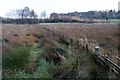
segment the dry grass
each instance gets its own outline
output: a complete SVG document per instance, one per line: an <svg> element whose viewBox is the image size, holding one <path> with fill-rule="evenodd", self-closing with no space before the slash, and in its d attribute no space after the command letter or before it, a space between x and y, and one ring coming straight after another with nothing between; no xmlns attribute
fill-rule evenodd
<svg viewBox="0 0 120 80"><path fill-rule="evenodd" d="M100 46L104 49L103 53L104 55L108 55L112 58L116 56L117 56L118 52L118 35L119 37L118 30L118 25L116 24L109 24L105 23L107 24L57 24L41 25L13 25L7 24L9 25L3 25L2 30L3 34L2 35L4 40L9 40L8 42L11 44L15 42L20 43L18 44L22 44L26 41L31 44L35 42L36 40L37 42L37 38L33 35L38 34L40 34L46 38L50 41L53 42L55 37L53 36L59 36L55 33L58 33L66 36L70 38L73 38L74 40L78 40L82 38L87 38L90 43L92 42L94 43L98 42ZM16 33L19 36L15 36ZM27 36L25 35L29 34L29 36ZM53 32L50 31L55 31Z"/></svg>
<svg viewBox="0 0 120 80"><path fill-rule="evenodd" d="M104 55L108 55L110 59L114 61L115 63L117 59L116 60L116 56L118 56L118 49L119 45L118 42L118 38L120 33L118 33L118 25L116 24L104 24L100 23L102 24L65 24L59 25L59 24L54 26L46 27L56 32L64 35L74 39L75 40L80 40L82 37L83 39L86 38L88 39L88 44L95 43L95 44L98 43L100 45L102 54ZM93 46L92 48L94 48Z"/></svg>
<svg viewBox="0 0 120 80"><path fill-rule="evenodd" d="M63 70L63 72L66 72L66 70L71 71L71 66L76 63L76 59L75 59L76 57L80 56L80 60L81 64L77 64L80 66L80 69L77 69L79 70L83 69L83 66L86 69L82 71L86 71L87 69L88 68L84 66L89 66L86 64L89 63L89 59L82 53L86 52L84 51L83 50L84 47L78 45L80 42L80 45L83 45L85 39L88 44L99 43L100 47L101 45L102 54L106 54L110 56L109 58L111 58L114 62L116 61L116 57L118 53L118 36L119 36L118 32L118 28L117 24L81 24L75 23L71 24L54 24L36 25L23 25L7 24L3 24L2 27L3 46L3 55L5 55L9 54L9 47L13 45L14 44L16 44L20 46L25 45L33 46L36 48L30 52L33 52L32 55L32 57L36 59L32 60L31 59L32 68L33 68L34 65L34 71L36 66L37 67L38 62L41 56L47 61L46 64L51 61L52 61L57 64L59 59L59 64L63 64L62 67L59 66L54 66L61 69L60 70L62 72L61 67ZM84 75L85 77L87 72L87 75L89 73L89 71L80 73L79 77L81 74L86 74ZM19 75L25 74L25 72L24 71L19 73ZM70 67L70 68L66 69L67 68L63 66L66 65ZM75 70L73 70L74 74L78 75ZM39 44L40 45L35 47L35 44ZM72 56L66 57L68 54ZM91 69L93 68L92 65L90 70L92 73ZM70 64L69 61L72 60L72 61ZM28 63L27 67L28 66L31 67ZM56 71L57 74L57 70L59 71L59 70L58 68ZM62 60L65 58L66 58L66 60ZM76 66L74 69L76 69L77 70ZM30 70L28 71L33 70L30 68ZM78 40L79 42L79 43L77 42ZM94 46L91 47L94 48ZM72 74L68 75L71 76L71 75ZM62 73L61 76L63 75ZM71 43L70 41L71 39Z"/></svg>

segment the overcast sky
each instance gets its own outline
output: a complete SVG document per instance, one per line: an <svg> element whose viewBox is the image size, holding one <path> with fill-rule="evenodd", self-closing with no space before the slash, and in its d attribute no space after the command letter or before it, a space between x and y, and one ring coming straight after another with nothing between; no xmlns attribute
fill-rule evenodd
<svg viewBox="0 0 120 80"><path fill-rule="evenodd" d="M26 6L27 6L31 9L34 9L37 13L39 16L41 12L45 10L47 13L49 17L49 14L53 12L60 13L72 12L76 11L80 12L94 10L108 10L113 9L118 10L118 3L120 0L0 0L0 16L5 16L6 13L13 9L20 9Z"/></svg>

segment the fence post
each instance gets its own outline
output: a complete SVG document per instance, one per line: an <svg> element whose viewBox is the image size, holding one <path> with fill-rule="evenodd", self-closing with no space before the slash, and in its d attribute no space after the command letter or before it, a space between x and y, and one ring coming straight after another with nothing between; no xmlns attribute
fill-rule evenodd
<svg viewBox="0 0 120 80"><path fill-rule="evenodd" d="M96 46L94 50L94 52L95 54L99 54L99 46Z"/></svg>
<svg viewBox="0 0 120 80"><path fill-rule="evenodd" d="M86 44L85 48L86 46L86 51L88 54L88 44Z"/></svg>

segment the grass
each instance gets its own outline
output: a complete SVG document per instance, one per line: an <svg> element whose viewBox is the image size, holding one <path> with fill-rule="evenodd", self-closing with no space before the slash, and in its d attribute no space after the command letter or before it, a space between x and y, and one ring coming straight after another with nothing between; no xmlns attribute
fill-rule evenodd
<svg viewBox="0 0 120 80"><path fill-rule="evenodd" d="M15 47L11 49L14 53L16 52L17 54L12 55L10 54L11 57L8 56L8 59L7 57L5 58L6 57L2 58L6 60L4 64L8 64L4 66L12 66L10 67L9 68L13 67L16 68L22 68L26 65L25 64L29 63L29 58L31 57L32 59L36 58L39 61L37 66L35 70L31 73L25 71L27 70L24 69L17 71L12 75L8 75L11 77L18 78L77 78L75 77L84 78L97 78L98 76L100 77L104 77L104 74L101 73L103 72L99 70L95 64L94 66L94 63L88 61L93 61L89 59L93 58L89 56L90 53L82 55L79 55L84 53L82 53L75 55L74 53L76 52L72 51L72 54L69 54L68 50L70 49L66 48L68 51L67 51L62 55L66 58L61 60L60 64L55 64L51 57L48 62L42 55L39 54L38 56L39 50L40 50L39 45L35 45L32 49L31 47L32 50L28 49L30 48L24 47ZM52 56L49 56L55 54L55 53L50 54L54 49L49 44L49 47L47 45L47 48L49 48L51 49L47 51L44 51L49 53L48 59L50 57ZM32 51L32 55L27 55L30 54L30 51ZM39 57L39 58L36 57L40 56ZM74 49L74 46L73 47ZM47 53L46 54L47 56Z"/></svg>
<svg viewBox="0 0 120 80"><path fill-rule="evenodd" d="M49 63L51 62L47 62L44 58L42 58L39 60L39 64L36 70L37 71L35 71L31 74L24 71L25 70L17 72L14 77L15 78L53 78L53 70L52 70L54 65L53 62Z"/></svg>
<svg viewBox="0 0 120 80"><path fill-rule="evenodd" d="M3 54L3 73L8 74L8 76L18 78L97 78L99 75L99 78L109 77L105 74L108 74L99 66L95 65L95 64L92 60L89 54L92 54L90 53L86 53L85 55L85 51L82 45L78 45L78 43L74 41L79 41L79 39L86 37L90 40L94 39L98 41L96 42L102 43L103 46L106 50L108 46L112 46L109 48L113 49L111 48L115 49L114 46L115 44L115 47L117 43L116 38L118 35L116 32L117 27L113 26L109 28L104 26L112 26L110 25L105 25L97 24L93 25L79 24L72 24L68 25L64 24L66 25L56 25L58 26L55 30L54 26L46 27L46 29L50 29L49 31L42 29L45 27L44 26L37 28L39 27L33 27L33 26L24 28L26 29L24 33L28 33L27 37L28 36L35 36L33 37L37 38L38 42L35 43L35 45L29 45L33 48L26 47L22 47L18 45L8 49L11 49L9 51L3 51L8 53L7 54ZM4 34L6 38L9 39L9 45L10 45L16 40L14 38L10 36L11 32L14 32L13 29L8 29L8 27L7 26L6 31L6 35ZM20 31L19 35L17 38L21 36L22 32L21 34L22 31ZM116 35L115 39L114 36L109 36L115 33ZM22 28L18 30L23 30L22 27L18 27L16 28ZM31 68L27 69L29 68L26 69L26 65ZM7 73L9 73L9 72L13 73L12 75ZM5 27L4 26L3 31L5 31ZM50 31L54 31L54 36L53 33ZM107 37L102 35L108 35ZM109 44L110 45L106 44L107 41ZM60 34L62 36L57 36ZM13 71L16 69L17 69L17 71ZM7 34L8 31L9 34ZM62 58L60 56L61 54ZM60 60L58 59L59 57L60 59ZM85 27L80 27L83 26ZM67 40L70 39L72 40ZM82 44L82 39L81 42ZM64 38L63 36L64 34ZM34 66L34 70L33 68ZM5 69L5 73L4 71Z"/></svg>
<svg viewBox="0 0 120 80"><path fill-rule="evenodd" d="M42 53L41 54L42 50L42 46L41 48L40 44L33 44L35 45L31 48L31 52L30 57L32 60L36 60Z"/></svg>
<svg viewBox="0 0 120 80"><path fill-rule="evenodd" d="M77 57L70 55L68 55L61 63L61 65L69 68L72 68L77 65Z"/></svg>
<svg viewBox="0 0 120 80"><path fill-rule="evenodd" d="M51 63L46 61L44 58L42 58L39 60L39 64L36 70L36 72L32 75L36 78L53 78L53 69L52 69L54 65L54 63L52 61Z"/></svg>
<svg viewBox="0 0 120 80"><path fill-rule="evenodd" d="M29 61L30 49L30 48L23 46L24 47L15 46L13 47L11 47L10 50L9 54L5 55L3 55L2 60L2 64L4 68L8 68L10 69L13 68L11 69L17 68L21 68L25 66Z"/></svg>
<svg viewBox="0 0 120 80"><path fill-rule="evenodd" d="M120 23L120 19L111 19L111 22L116 23Z"/></svg>
<svg viewBox="0 0 120 80"><path fill-rule="evenodd" d="M59 77L66 78L76 78L77 74L78 76L78 70L77 72L76 66L78 66L78 58L74 56L70 55L68 55L67 58L66 58L62 61L61 62L60 66L63 70L59 76Z"/></svg>
<svg viewBox="0 0 120 80"><path fill-rule="evenodd" d="M15 78L32 78L32 75L27 73L23 70L24 71L17 72L14 77Z"/></svg>

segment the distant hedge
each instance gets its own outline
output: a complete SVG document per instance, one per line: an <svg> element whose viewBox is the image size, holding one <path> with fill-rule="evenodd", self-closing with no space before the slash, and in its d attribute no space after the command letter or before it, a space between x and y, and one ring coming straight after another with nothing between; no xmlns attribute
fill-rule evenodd
<svg viewBox="0 0 120 80"><path fill-rule="evenodd" d="M46 23L60 23L58 22L63 23L75 23L73 22L82 23L96 23L96 21L92 20L84 20L82 21L69 19L15 19L5 18L7 19L2 19L2 23L9 24L33 24Z"/></svg>
<svg viewBox="0 0 120 80"><path fill-rule="evenodd" d="M61 22L66 23L70 22L68 23L76 22L80 22L76 20L62 19L13 19L7 18L9 19L2 19L2 23L13 24L32 24L45 23L56 23Z"/></svg>
<svg viewBox="0 0 120 80"><path fill-rule="evenodd" d="M18 24L35 24L39 23L39 20L37 19L2 19L2 23L13 24L13 23Z"/></svg>

